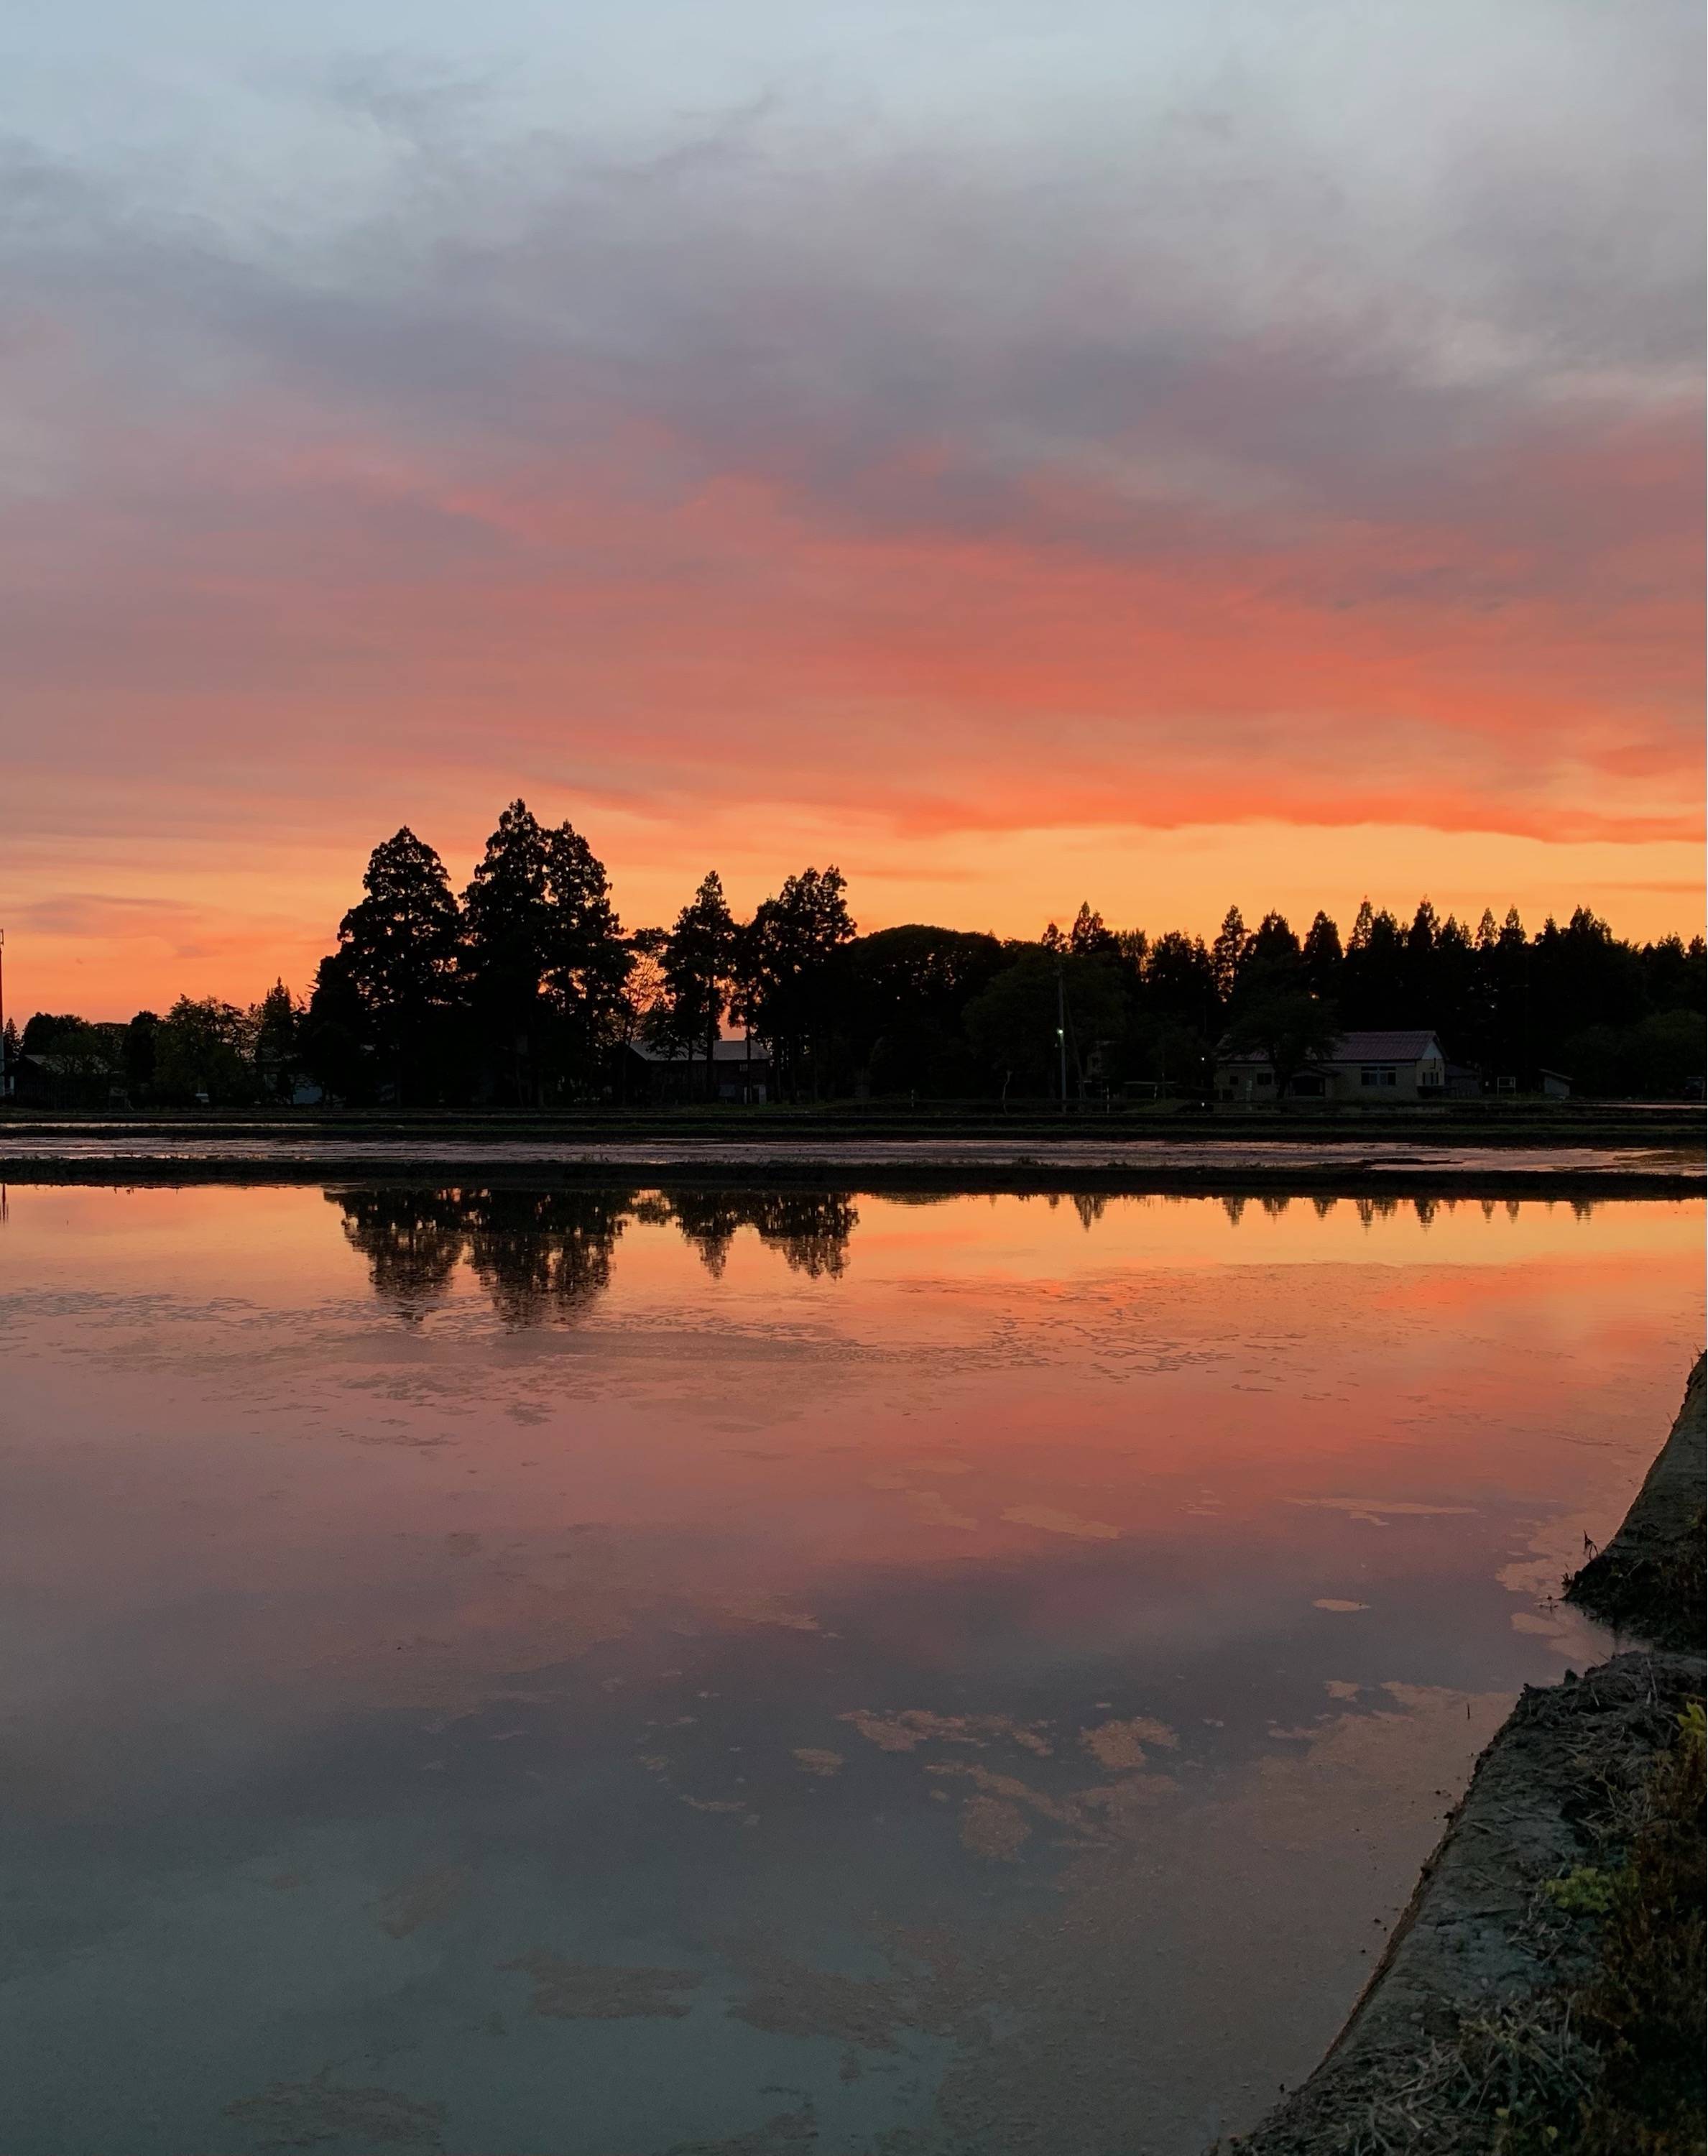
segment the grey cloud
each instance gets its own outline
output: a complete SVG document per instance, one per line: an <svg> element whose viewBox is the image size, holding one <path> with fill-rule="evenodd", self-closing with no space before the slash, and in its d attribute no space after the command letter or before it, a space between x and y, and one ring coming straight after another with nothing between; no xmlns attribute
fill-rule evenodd
<svg viewBox="0 0 1708 2156"><path fill-rule="evenodd" d="M332 63L296 92L394 131L403 145L336 222L305 234L155 199L15 146L6 176L19 213L7 242L14 286L71 318L146 412L264 391L320 422L417 443L454 469L577 450L622 414L654 423L685 480L728 468L760 474L828 517L881 528L999 531L1139 557L1226 545L1284 550L1314 522L1511 515L1512 506L1452 495L1478 456L1573 428L1585 441L1673 403L1701 350L1695 124L1675 100L1644 107L1664 59L1645 50L1598 108L1587 63L1570 80L1579 104L1527 118L1517 146L1490 121L1426 187L1359 170L1356 140L1323 146L1248 72L1218 80L1211 99L1146 114L1139 100L1090 96L1023 146L913 142L874 126L811 126L770 92L623 159L557 135L481 136L482 82L398 58ZM1685 10L1657 8L1630 42L1689 50L1695 34ZM1075 480L1040 502L1037 480Z"/></svg>

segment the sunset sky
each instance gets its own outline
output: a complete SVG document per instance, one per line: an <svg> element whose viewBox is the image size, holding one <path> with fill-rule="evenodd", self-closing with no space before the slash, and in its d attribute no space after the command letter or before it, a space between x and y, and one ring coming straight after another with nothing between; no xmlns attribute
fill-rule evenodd
<svg viewBox="0 0 1708 2156"><path fill-rule="evenodd" d="M1696 0L1370 0L1326 7L1271 0L303 0L265 11L203 0L13 0L0 74L0 897L8 1005L116 1018L185 992L251 1000L278 974L305 988L375 842L406 821L441 850L459 887L507 798L588 833L629 926L669 918L712 864L744 908L806 863L839 862L863 927L918 918L1030 935L1087 897L1116 923L1212 931L1228 902L1290 912L1519 905L1530 927L1586 899L1634 936L1702 926L1702 25Z"/></svg>

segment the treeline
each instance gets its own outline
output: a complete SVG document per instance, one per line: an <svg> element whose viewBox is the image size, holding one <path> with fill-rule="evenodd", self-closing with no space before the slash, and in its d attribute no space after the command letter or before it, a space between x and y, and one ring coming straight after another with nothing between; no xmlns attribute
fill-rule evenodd
<svg viewBox="0 0 1708 2156"><path fill-rule="evenodd" d="M4 1063L14 1096L69 1107L100 1106L118 1099L135 1103L190 1104L200 1101L227 1105L290 1099L300 1073L301 1006L280 980L258 1004L244 1009L216 998L179 998L165 1016L144 1009L127 1022L89 1022L72 1014L36 1013L20 1032L9 1019L4 1032Z"/></svg>
<svg viewBox="0 0 1708 2156"><path fill-rule="evenodd" d="M794 1101L846 1097L1100 1099L1136 1087L1208 1099L1218 1055L1258 1048L1285 1073L1321 1054L1341 1029L1432 1027L1455 1061L1529 1091L1548 1067L1589 1095L1677 1098L1704 1069L1705 952L1701 937L1630 945L1585 907L1530 933L1514 911L1467 925L1422 901L1408 922L1365 903L1346 935L1321 911L1301 934L1276 912L1251 927L1231 908L1215 938L1110 928L1087 904L1065 931L1053 922L1036 942L917 924L859 935L837 868L802 870L743 921L733 914L716 872L707 874L669 927L623 929L602 864L570 824L546 827L519 800L507 807L460 896L437 853L406 828L377 847L305 1003L278 984L252 1009L182 998L162 1018L144 1012L123 1027L38 1014L10 1051L41 1058L79 1098L225 1103L294 1099L306 1085L348 1105L545 1106L644 1098L644 1048L682 1058L692 1089L716 1094L712 1045L730 1029L746 1034L766 1060L771 1097Z"/></svg>

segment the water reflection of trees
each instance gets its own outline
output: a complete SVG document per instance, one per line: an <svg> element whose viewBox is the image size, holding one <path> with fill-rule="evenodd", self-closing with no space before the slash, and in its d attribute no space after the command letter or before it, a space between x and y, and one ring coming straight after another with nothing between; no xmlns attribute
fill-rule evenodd
<svg viewBox="0 0 1708 2156"><path fill-rule="evenodd" d="M792 1269L812 1279L839 1277L845 1270L858 1212L847 1195L791 1188L538 1189L500 1187L439 1190L370 1188L326 1194L341 1209L346 1239L367 1259L375 1295L411 1322L448 1293L459 1265L466 1264L505 1324L518 1328L568 1320L598 1300L611 1282L616 1245L629 1223L675 1228L714 1278L722 1276L736 1237L746 1229ZM1299 1199L1269 1192L1254 1200L1266 1219L1280 1219L1295 1202L1324 1220L1348 1204L1365 1228L1407 1211L1427 1230L1440 1212L1453 1214L1462 1201L1490 1220L1498 1207L1516 1220L1520 1200L1366 1194L1348 1200L1323 1194ZM1102 1194L1048 1194L1049 1206L1070 1201L1089 1234L1111 1201ZM1253 1201L1240 1194L1219 1199L1231 1224L1239 1227ZM1198 1206L1199 1197L1174 1196L1137 1202ZM899 1203L939 1204L944 1195L907 1194ZM1581 1218L1593 1210L1593 1201L1579 1199L1572 1206Z"/></svg>
<svg viewBox="0 0 1708 2156"><path fill-rule="evenodd" d="M367 1260L375 1295L412 1322L448 1292L459 1264L466 1263L505 1324L518 1329L572 1318L599 1297L610 1283L616 1244L629 1222L674 1225L716 1278L722 1274L736 1235L748 1228L792 1268L813 1279L839 1276L844 1270L858 1210L848 1196L808 1191L531 1189L500 1188L449 1190L367 1189L326 1194L341 1209L344 1236Z"/></svg>
<svg viewBox="0 0 1708 2156"><path fill-rule="evenodd" d="M633 1211L628 1201L616 1194L578 1190L542 1192L500 1188L476 1194L468 1201L467 1248L469 1264L501 1319L518 1329L573 1314L598 1296L609 1285L614 1246Z"/></svg>
<svg viewBox="0 0 1708 2156"><path fill-rule="evenodd" d="M454 1214L458 1201L449 1194L368 1190L327 1194L343 1210L342 1228L347 1241L367 1259L372 1289L380 1298L413 1317L446 1291L465 1247L465 1230Z"/></svg>

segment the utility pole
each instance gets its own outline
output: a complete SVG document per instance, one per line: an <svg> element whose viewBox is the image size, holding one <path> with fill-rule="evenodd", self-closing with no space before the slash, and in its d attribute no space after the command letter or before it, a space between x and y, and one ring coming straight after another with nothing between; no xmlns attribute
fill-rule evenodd
<svg viewBox="0 0 1708 2156"><path fill-rule="evenodd" d="M1061 1112L1064 1117L1067 1112L1067 1066L1065 1036L1064 961L1059 950L1057 957L1058 1015L1057 1039L1059 1047Z"/></svg>

